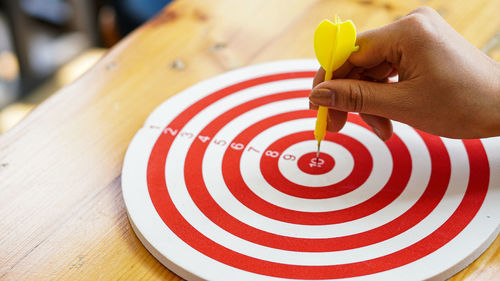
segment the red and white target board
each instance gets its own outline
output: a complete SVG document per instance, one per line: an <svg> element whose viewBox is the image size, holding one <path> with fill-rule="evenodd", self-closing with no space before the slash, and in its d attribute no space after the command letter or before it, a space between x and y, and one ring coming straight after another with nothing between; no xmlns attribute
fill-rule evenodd
<svg viewBox="0 0 500 281"><path fill-rule="evenodd" d="M384 143L354 114L349 115L348 122L339 134L328 134L322 143L320 160L315 159L316 142L313 135L315 112L309 110L307 97L318 65L314 60L290 60L253 66L229 72L198 84L170 98L153 112L131 142L125 158L122 177L123 193L130 220L138 237L151 253L167 267L182 277L191 280L404 280L445 279L467 266L485 250L498 234L500 218L500 138L477 140L453 140L430 135L395 121L393 138Z"/></svg>

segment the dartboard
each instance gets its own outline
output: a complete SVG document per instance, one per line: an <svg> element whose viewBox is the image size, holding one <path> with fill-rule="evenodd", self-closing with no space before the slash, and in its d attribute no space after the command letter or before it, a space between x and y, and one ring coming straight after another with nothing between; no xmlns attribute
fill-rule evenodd
<svg viewBox="0 0 500 281"><path fill-rule="evenodd" d="M461 140L443 138L425 133L394 121L394 135L386 142L381 141L356 114L349 114L345 127L338 133L328 133L321 146L320 157L316 158L316 142L313 134L316 112L308 109L308 96L318 64L313 60L289 60L256 65L232 71L199 83L173 96L155 109L132 140L125 157L122 176L123 195L131 224L142 243L165 266L187 280L402 280L445 279L464 268L482 253L498 235L500 219L500 138Z"/></svg>

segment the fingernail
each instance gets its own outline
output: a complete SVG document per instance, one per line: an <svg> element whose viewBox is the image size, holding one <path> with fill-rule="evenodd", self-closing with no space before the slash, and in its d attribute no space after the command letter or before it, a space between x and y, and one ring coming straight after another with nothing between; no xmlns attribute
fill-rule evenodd
<svg viewBox="0 0 500 281"><path fill-rule="evenodd" d="M315 104L317 105L326 106L330 106L334 105L334 92L329 89L324 88L321 88L317 89L313 89L309 96L310 101Z"/></svg>

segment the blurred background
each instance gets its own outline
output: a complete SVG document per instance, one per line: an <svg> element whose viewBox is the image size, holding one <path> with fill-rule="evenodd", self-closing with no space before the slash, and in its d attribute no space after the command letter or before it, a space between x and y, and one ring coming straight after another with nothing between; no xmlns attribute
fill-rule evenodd
<svg viewBox="0 0 500 281"><path fill-rule="evenodd" d="M63 86L70 83L88 69L111 47L127 34L160 11L160 10L172 0L6 0L0 0L0 135L18 122L37 105Z"/></svg>
<svg viewBox="0 0 500 281"><path fill-rule="evenodd" d="M126 35L159 12L173 0L0 0L0 135L11 128L23 118L36 106L62 87L72 82L93 65L115 44ZM489 24L478 19L464 21L456 11L444 9L448 0L415 0L409 1L387 0L381 1L359 0L346 0L364 6L375 5L382 13L373 16L383 16L398 3L400 11L420 5L431 5L453 25L464 30L463 25L476 24ZM481 48L484 52L500 62L500 31ZM488 6L472 5L480 10ZM464 4L468 0L453 0ZM488 0L481 3L493 2L498 0ZM499 12L492 9L490 13Z"/></svg>

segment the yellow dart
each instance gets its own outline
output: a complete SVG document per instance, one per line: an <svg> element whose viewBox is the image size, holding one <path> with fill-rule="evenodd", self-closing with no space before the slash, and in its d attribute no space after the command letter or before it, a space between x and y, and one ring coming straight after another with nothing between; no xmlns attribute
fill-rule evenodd
<svg viewBox="0 0 500 281"><path fill-rule="evenodd" d="M324 81L332 80L332 73L345 63L351 54L353 52L357 51L358 46L355 46L356 40L356 30L354 24L349 20L341 22L339 17L335 15L335 23L325 19L319 24L314 33L314 50L319 63L325 71ZM318 110L316 125L314 132L315 139L318 141L317 152L317 157L319 159L320 145L326 134L328 107L320 106Z"/></svg>

